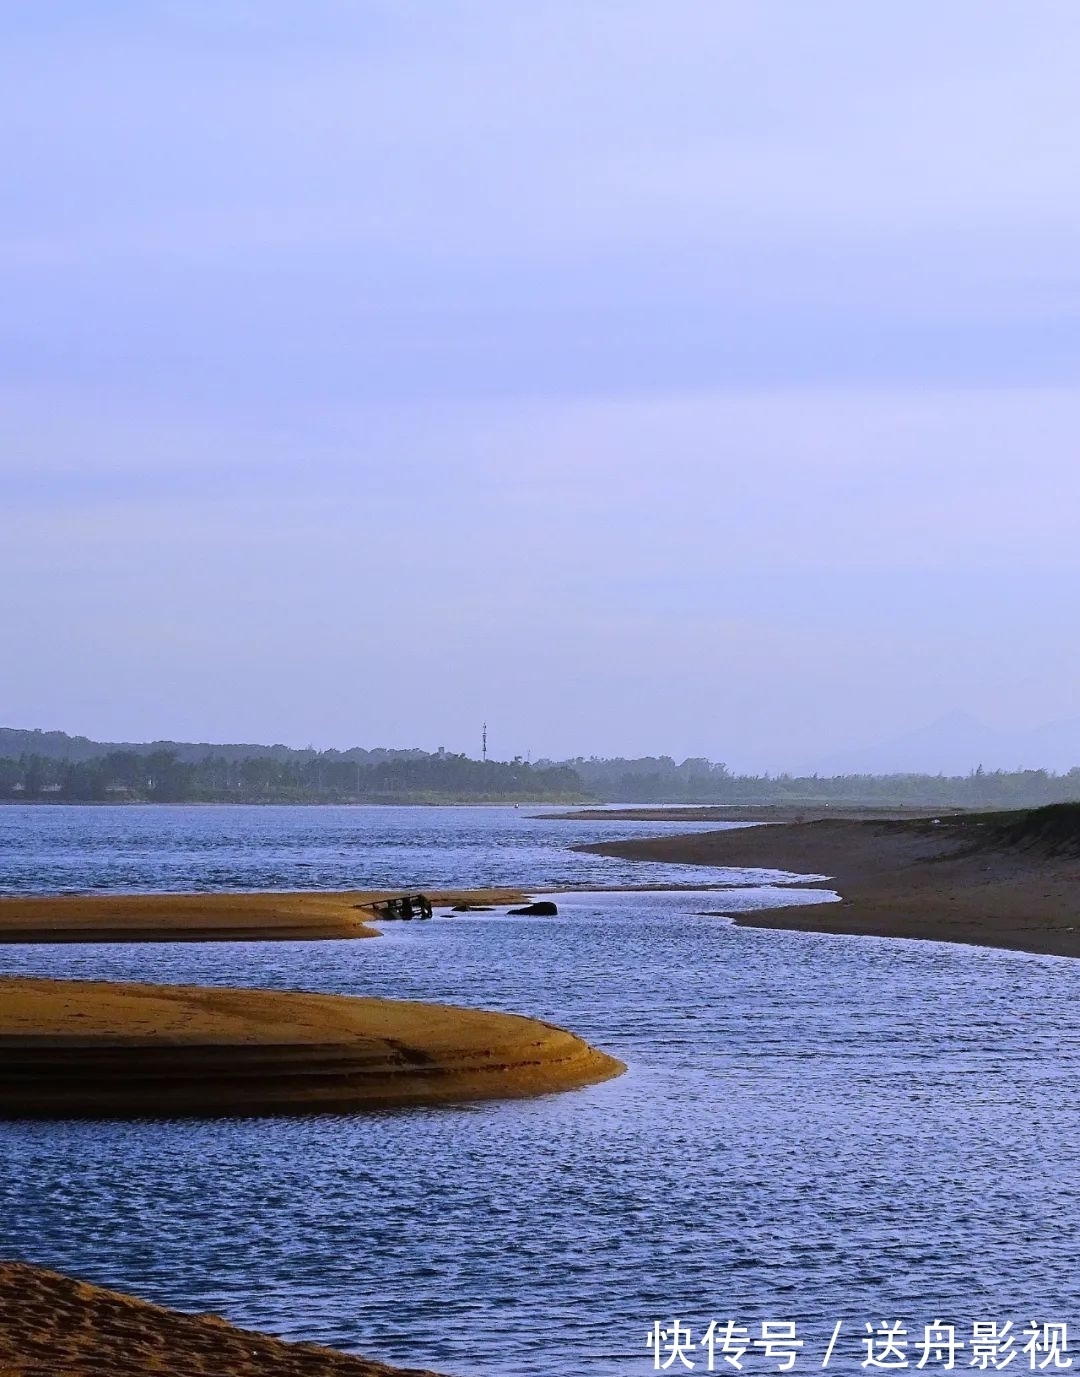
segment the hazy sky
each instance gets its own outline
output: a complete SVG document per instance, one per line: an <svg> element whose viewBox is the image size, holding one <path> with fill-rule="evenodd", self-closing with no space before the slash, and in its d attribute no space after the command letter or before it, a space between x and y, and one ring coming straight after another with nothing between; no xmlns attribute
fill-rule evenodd
<svg viewBox="0 0 1080 1377"><path fill-rule="evenodd" d="M9 3L0 12L0 480L3 484L0 725L58 727L94 736L477 748L485 717L495 755L705 754L743 768L797 765L965 706L1003 728L1080 715L1080 10L1074 0L850 0L423 2Z"/></svg>

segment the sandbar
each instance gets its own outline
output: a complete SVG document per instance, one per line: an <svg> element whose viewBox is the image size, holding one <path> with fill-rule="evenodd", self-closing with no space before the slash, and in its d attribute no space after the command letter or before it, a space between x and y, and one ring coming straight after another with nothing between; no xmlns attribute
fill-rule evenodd
<svg viewBox="0 0 1080 1377"><path fill-rule="evenodd" d="M622 1074L623 1064L561 1028L523 1016L425 1003L311 993L8 977L0 978L0 1117L152 1117L249 1115L335 1112L535 1095L584 1086Z"/></svg>
<svg viewBox="0 0 1080 1377"><path fill-rule="evenodd" d="M399 891L278 892L87 895L77 894L0 897L0 943L322 940L377 937L379 933L368 905ZM510 888L471 890L427 890L433 905L517 903L527 898L522 891Z"/></svg>
<svg viewBox="0 0 1080 1377"><path fill-rule="evenodd" d="M146 1373L182 1377L348 1377L436 1377L431 1372L396 1368L312 1344L286 1343L261 1333L239 1329L218 1316L185 1314L23 1262L0 1261L0 1374L7 1377L142 1377Z"/></svg>
<svg viewBox="0 0 1080 1377"><path fill-rule="evenodd" d="M882 806L863 804L840 804L821 807L784 803L780 804L679 804L582 808L557 814L543 814L544 821L599 821L612 822L633 821L656 822L770 822L805 821L809 817L824 816L835 819L862 820L907 819L923 817L928 813L926 807ZM945 808L934 811L934 817L969 812L962 808Z"/></svg>
<svg viewBox="0 0 1080 1377"><path fill-rule="evenodd" d="M839 892L842 902L794 906L729 915L740 926L949 941L1067 956L1080 956L1080 804L1009 813L927 814L917 817L850 820L806 812L806 821L591 845L580 848L598 854L679 864L770 869L831 878L816 884Z"/></svg>

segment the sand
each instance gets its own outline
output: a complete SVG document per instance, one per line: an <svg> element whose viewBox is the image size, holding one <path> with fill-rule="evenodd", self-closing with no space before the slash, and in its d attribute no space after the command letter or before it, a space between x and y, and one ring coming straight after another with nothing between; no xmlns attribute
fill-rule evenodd
<svg viewBox="0 0 1080 1377"><path fill-rule="evenodd" d="M992 841L990 814L935 814L901 820L847 820L811 815L804 822L593 845L581 848L599 854L670 863L761 868L832 877L817 887L837 890L841 903L782 908L732 916L737 925L960 942L1066 956L1080 956L1080 858L1034 846L1025 849Z"/></svg>
<svg viewBox="0 0 1080 1377"><path fill-rule="evenodd" d="M183 1314L47 1270L17 1262L0 1262L0 1374L4 1377L143 1377L143 1373L174 1377L408 1377L435 1377L415 1369L405 1370L309 1344L287 1344L266 1335L236 1328L219 1317Z"/></svg>
<svg viewBox="0 0 1080 1377"><path fill-rule="evenodd" d="M353 1110L533 1095L583 1086L619 1075L626 1067L563 1029L526 1017L432 1004L320 994L0 977L0 1118L280 1114Z"/></svg>
<svg viewBox="0 0 1080 1377"><path fill-rule="evenodd" d="M366 905L400 891L309 892L257 893L78 895L0 897L0 943L303 940L377 937L380 932L369 924L377 920ZM426 891L434 905L519 903L527 897L521 890L507 889Z"/></svg>
<svg viewBox="0 0 1080 1377"><path fill-rule="evenodd" d="M802 804L712 804L708 805L655 805L613 808L585 808L560 814L545 814L544 821L587 821L706 822L771 822L804 821L811 817L858 820L906 819L924 817L928 810L924 807L883 807L872 805L831 805L827 807ZM953 815L971 811L958 808L946 808L935 812L935 816Z"/></svg>

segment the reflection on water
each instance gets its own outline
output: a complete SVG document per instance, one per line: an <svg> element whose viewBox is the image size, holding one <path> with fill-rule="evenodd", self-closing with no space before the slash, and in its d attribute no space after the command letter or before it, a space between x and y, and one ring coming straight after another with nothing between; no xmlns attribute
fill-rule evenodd
<svg viewBox="0 0 1080 1377"><path fill-rule="evenodd" d="M240 1322L454 1374L615 1375L651 1372L644 1338L654 1319L796 1321L809 1344L795 1371L818 1370L833 1322L846 1318L850 1336L829 1371L861 1373L863 1321L905 1318L911 1331L937 1319L1080 1319L1074 1284L1080 1250L1080 1127L1075 1089L1080 1071L1080 966L1066 960L948 946L741 929L699 911L719 907L717 894L679 893L561 895L559 919L464 916L389 928L381 941L0 949L3 970L315 989L441 1000L526 1012L569 1026L629 1063L627 1076L580 1092L523 1102L286 1121L0 1125L0 1253L40 1261L186 1308L223 1312ZM725 910L771 901L767 890L725 892ZM775 1364L748 1354L745 1371L775 1371Z"/></svg>

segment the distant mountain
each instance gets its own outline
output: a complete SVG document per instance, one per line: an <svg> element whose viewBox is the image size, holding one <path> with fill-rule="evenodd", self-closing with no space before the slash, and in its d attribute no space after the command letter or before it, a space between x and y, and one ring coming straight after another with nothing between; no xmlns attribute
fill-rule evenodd
<svg viewBox="0 0 1080 1377"><path fill-rule="evenodd" d="M915 773L963 775L981 765L987 770L1044 769L1063 773L1080 764L1080 718L1066 720L1023 731L1008 731L991 727L965 711L954 711L925 726L864 747L832 753L816 762L813 768L821 775Z"/></svg>

